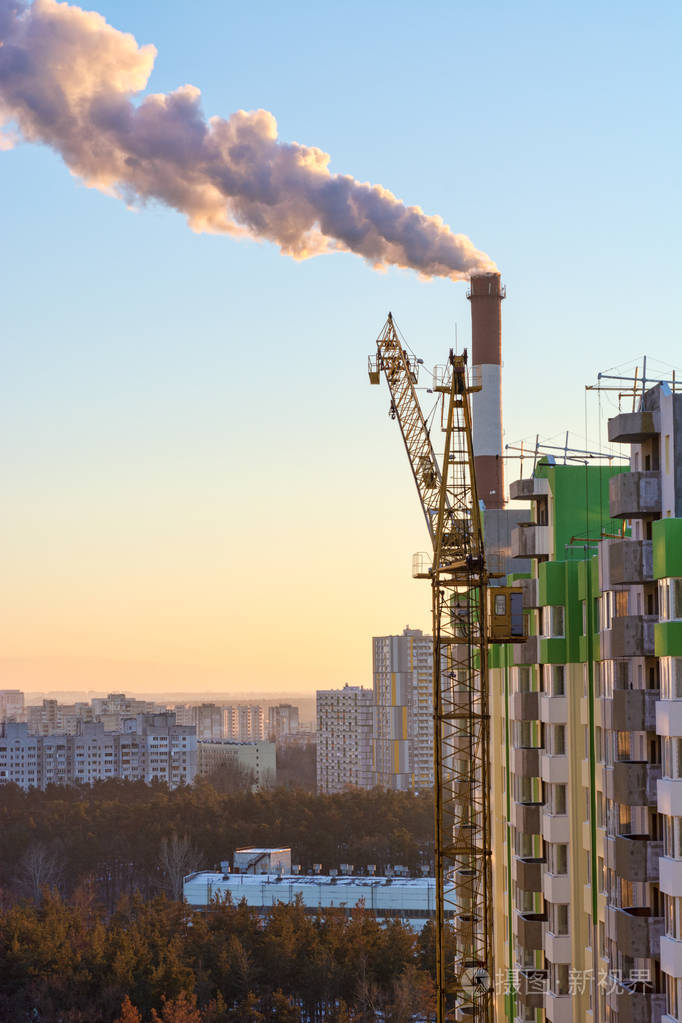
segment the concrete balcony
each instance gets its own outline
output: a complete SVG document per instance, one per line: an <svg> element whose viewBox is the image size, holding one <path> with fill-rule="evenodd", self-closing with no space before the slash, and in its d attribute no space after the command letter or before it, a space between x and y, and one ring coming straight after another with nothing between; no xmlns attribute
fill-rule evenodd
<svg viewBox="0 0 682 1023"><path fill-rule="evenodd" d="M525 834L540 834L541 830L541 812L543 804L539 803L514 803L512 807L512 823L517 829Z"/></svg>
<svg viewBox="0 0 682 1023"><path fill-rule="evenodd" d="M533 478L520 479L510 483L510 500L518 500L530 501L550 495L550 488L548 479L541 477L531 477Z"/></svg>
<svg viewBox="0 0 682 1023"><path fill-rule="evenodd" d="M522 643L514 643L513 647L514 659L514 665L531 665L539 663L539 655L538 636L528 636L526 640Z"/></svg>
<svg viewBox="0 0 682 1023"><path fill-rule="evenodd" d="M540 766L540 775L544 783L559 784L567 784L569 779L569 771L568 756L564 754L560 755L551 755L544 752L541 757Z"/></svg>
<svg viewBox="0 0 682 1023"><path fill-rule="evenodd" d="M511 533L511 556L517 558L532 558L547 557L551 554L552 546L552 532L550 526L540 526L534 523L521 523Z"/></svg>
<svg viewBox="0 0 682 1023"><path fill-rule="evenodd" d="M622 804L629 806L645 806L655 804L657 795L657 783L661 776L661 766L650 764L645 761L620 761L614 763L612 772L607 772L607 797L612 798ZM612 793L608 791L609 787L608 783L609 773L611 773Z"/></svg>
<svg viewBox="0 0 682 1023"><path fill-rule="evenodd" d="M512 718L518 721L534 721L539 719L539 692L517 692L512 694L511 709Z"/></svg>
<svg viewBox="0 0 682 1023"><path fill-rule="evenodd" d="M531 579L522 579L515 582L514 585L520 587L523 594L523 608L535 609L539 607L538 586L538 581L535 577Z"/></svg>
<svg viewBox="0 0 682 1023"><path fill-rule="evenodd" d="M649 471L639 472L621 473L610 478L609 483L610 513L612 518L631 519L660 517L661 509L661 484L659 472Z"/></svg>
<svg viewBox="0 0 682 1023"><path fill-rule="evenodd" d="M614 730L623 731L656 731L656 702L660 694L660 690L624 690L616 689L613 693L611 712L611 726Z"/></svg>
<svg viewBox="0 0 682 1023"><path fill-rule="evenodd" d="M641 443L654 436L658 433L654 418L654 413L650 411L623 413L608 419L608 436L609 442L628 443Z"/></svg>
<svg viewBox="0 0 682 1023"><path fill-rule="evenodd" d="M612 628L602 633L603 641L603 659L654 656L654 626L658 619L653 615L628 615L620 617L615 617L612 621Z"/></svg>
<svg viewBox="0 0 682 1023"><path fill-rule="evenodd" d="M665 994L660 993L631 991L618 987L616 990L607 994L607 1002L613 1015L617 1013L618 1023L659 1023L662 1014L665 1010Z"/></svg>
<svg viewBox="0 0 682 1023"><path fill-rule="evenodd" d="M528 892L537 892L542 891L542 882L543 870L545 865L544 860L533 858L522 858L516 857L515 861L516 883L521 890Z"/></svg>
<svg viewBox="0 0 682 1023"><path fill-rule="evenodd" d="M552 843L568 843L570 840L570 826L568 814L558 814L554 815L545 811L542 815L542 834L545 841Z"/></svg>
<svg viewBox="0 0 682 1023"><path fill-rule="evenodd" d="M547 724L568 724L568 698L565 696L553 696L543 693L539 702L539 708L540 720Z"/></svg>
<svg viewBox="0 0 682 1023"><path fill-rule="evenodd" d="M660 958L660 942L664 928L664 917L654 916L648 907L633 907L621 910L609 905L608 909L610 934L615 936L616 943L620 951L633 958Z"/></svg>
<svg viewBox="0 0 682 1023"><path fill-rule="evenodd" d="M606 540L607 560L609 575L608 586L603 587L610 589L619 585L630 585L644 583L653 579L653 544L651 540L643 540L624 539L620 540Z"/></svg>
<svg viewBox="0 0 682 1023"><path fill-rule="evenodd" d="M561 935L557 935L546 929L544 936L544 946L545 952L549 960L554 963L571 963L571 938L569 934Z"/></svg>
<svg viewBox="0 0 682 1023"><path fill-rule="evenodd" d="M656 704L656 716L655 729L658 734L662 736L673 736L677 737L682 736L682 700L672 699L674 700L659 700Z"/></svg>
<svg viewBox="0 0 682 1023"><path fill-rule="evenodd" d="M617 874L632 882L657 882L659 878L659 859L662 854L662 842L652 840L646 835L618 835L615 839L615 869Z"/></svg>
<svg viewBox="0 0 682 1023"><path fill-rule="evenodd" d="M682 860L661 856L659 862L660 890L664 893L669 895L678 896L682 890Z"/></svg>
<svg viewBox="0 0 682 1023"><path fill-rule="evenodd" d="M570 903L571 899L571 886L569 874L552 874L544 871L543 876L543 885L542 889L546 901L556 903ZM549 957L555 962L560 961L551 956Z"/></svg>
<svg viewBox="0 0 682 1023"><path fill-rule="evenodd" d="M514 748L511 752L511 767L514 774L532 778L540 776L540 749L536 748Z"/></svg>
<svg viewBox="0 0 682 1023"><path fill-rule="evenodd" d="M519 945L528 950L537 950L543 948L543 929L546 918L546 914L522 914L516 911L514 919L514 927Z"/></svg>
<svg viewBox="0 0 682 1023"><path fill-rule="evenodd" d="M673 938L665 934L661 940L660 956L662 969L671 976L677 978L682 978L682 941Z"/></svg>
<svg viewBox="0 0 682 1023"><path fill-rule="evenodd" d="M545 1018L552 1023L573 1023L573 1005L574 997L568 994L562 995L556 995L551 992L546 992L544 996Z"/></svg>

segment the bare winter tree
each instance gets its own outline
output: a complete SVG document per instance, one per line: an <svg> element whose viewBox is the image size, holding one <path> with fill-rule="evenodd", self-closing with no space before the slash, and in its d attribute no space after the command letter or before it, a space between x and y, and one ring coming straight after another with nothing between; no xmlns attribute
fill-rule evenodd
<svg viewBox="0 0 682 1023"><path fill-rule="evenodd" d="M30 898L37 904L41 901L44 888L59 887L63 877L63 861L58 850L40 841L36 841L29 846L19 864L16 879L17 887L20 892Z"/></svg>
<svg viewBox="0 0 682 1023"><path fill-rule="evenodd" d="M159 862L163 875L162 886L169 898L175 901L181 901L183 893L183 877L200 866L201 855L197 849L193 847L187 835L180 837L174 832L169 840L165 835L160 844Z"/></svg>

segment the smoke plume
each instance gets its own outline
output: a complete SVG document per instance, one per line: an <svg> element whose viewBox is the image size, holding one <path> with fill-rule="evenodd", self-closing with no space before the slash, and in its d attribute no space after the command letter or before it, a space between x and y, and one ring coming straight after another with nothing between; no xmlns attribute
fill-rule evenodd
<svg viewBox="0 0 682 1023"><path fill-rule="evenodd" d="M111 28L100 14L54 0L36 0L30 7L22 0L0 0L0 123L10 127L0 138L0 150L10 148L16 138L51 146L85 184L121 198L131 205L157 200L183 213L193 230L268 239L297 260L339 249L356 253L378 268L393 265L412 268L424 275L463 278L494 265L465 235L454 234L439 216L426 216L419 207L405 205L384 187L356 181L348 175L329 173L329 156L318 148L278 141L276 119L267 110L238 111L227 118L203 116L199 89L187 84L168 94L151 94L135 99L146 87L157 55L153 45L139 46L133 36Z"/></svg>

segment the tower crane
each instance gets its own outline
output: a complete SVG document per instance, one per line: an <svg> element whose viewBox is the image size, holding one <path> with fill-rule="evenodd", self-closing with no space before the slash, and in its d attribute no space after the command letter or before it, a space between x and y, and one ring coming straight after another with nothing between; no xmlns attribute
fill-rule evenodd
<svg viewBox="0 0 682 1023"><path fill-rule="evenodd" d="M390 389L390 415L398 420L433 547L432 565L415 567L414 576L430 579L432 589L435 830L437 1023L456 1020L494 1023L492 886L490 796L490 730L488 688L488 644L491 625L487 611L488 582L474 466L470 393L478 389L467 381L467 356L450 353L448 365L435 374L433 390L443 396L444 453L439 466L416 390L420 362L405 350L390 312L369 362L370 383L379 384L382 372ZM516 599L521 590L495 587L495 639L511 642L513 630L520 636L523 629ZM451 932L455 948L454 957L449 952Z"/></svg>

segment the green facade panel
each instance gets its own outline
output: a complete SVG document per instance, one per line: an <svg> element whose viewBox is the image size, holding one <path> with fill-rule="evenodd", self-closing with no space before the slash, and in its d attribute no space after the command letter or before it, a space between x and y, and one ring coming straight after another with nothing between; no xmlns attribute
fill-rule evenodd
<svg viewBox="0 0 682 1023"><path fill-rule="evenodd" d="M540 563L538 570L538 598L540 606L564 605L566 600L566 563L561 561Z"/></svg>
<svg viewBox="0 0 682 1023"><path fill-rule="evenodd" d="M541 638L539 643L540 651L540 661L544 664L564 664L568 662L567 653L567 644L566 639L556 638Z"/></svg>
<svg viewBox="0 0 682 1023"><path fill-rule="evenodd" d="M658 579L672 577L682 577L682 518L670 518L654 521L652 528L653 550L653 563L654 577Z"/></svg>
<svg viewBox="0 0 682 1023"><path fill-rule="evenodd" d="M678 656L682 656L682 621L659 622L654 626L655 642L655 653L657 657Z"/></svg>
<svg viewBox="0 0 682 1023"><path fill-rule="evenodd" d="M554 548L556 561L564 561L567 548L575 538L586 538L599 539L603 533L621 534L622 522L608 518L609 500L609 481L612 476L629 470L629 466L582 466L552 465L542 459L536 469L535 476L547 478L554 498Z"/></svg>

